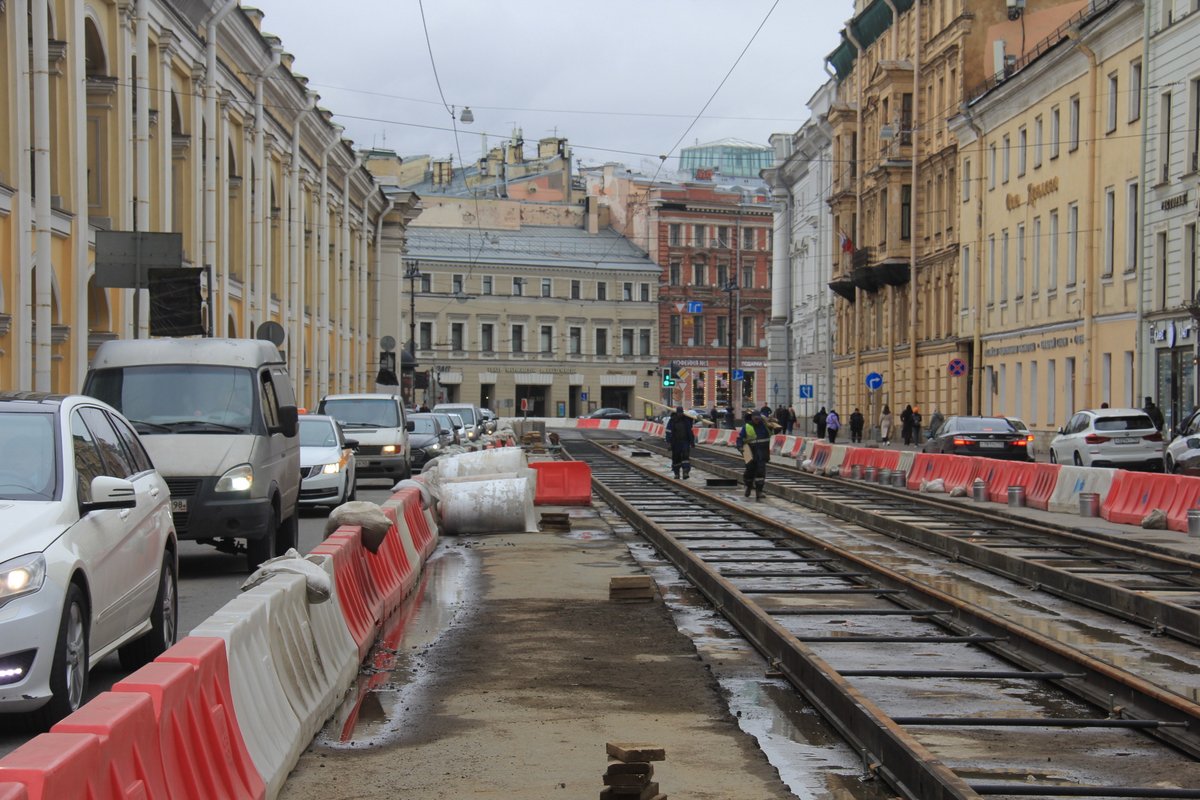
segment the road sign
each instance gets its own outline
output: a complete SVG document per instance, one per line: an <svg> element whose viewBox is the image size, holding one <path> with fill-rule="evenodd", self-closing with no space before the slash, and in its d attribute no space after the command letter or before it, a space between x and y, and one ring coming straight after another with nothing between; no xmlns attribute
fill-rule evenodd
<svg viewBox="0 0 1200 800"><path fill-rule="evenodd" d="M687 313L692 314L700 314L703 310L703 304L699 301L689 301L687 304Z"/></svg>
<svg viewBox="0 0 1200 800"><path fill-rule="evenodd" d="M520 408L523 412L528 410L529 404L528 398L522 398L520 402Z"/></svg>
<svg viewBox="0 0 1200 800"><path fill-rule="evenodd" d="M732 379L736 381L744 379L744 371L740 369L734 369L732 375Z"/></svg>
<svg viewBox="0 0 1200 800"><path fill-rule="evenodd" d="M580 391L580 400L583 401L587 401L588 399L588 392L584 391Z"/></svg>
<svg viewBox="0 0 1200 800"><path fill-rule="evenodd" d="M799 386L799 399L814 399L814 386L810 384L804 384Z"/></svg>
<svg viewBox="0 0 1200 800"><path fill-rule="evenodd" d="M881 388L884 382L883 376L875 371L866 375L866 384L867 388L873 391Z"/></svg>
<svg viewBox="0 0 1200 800"><path fill-rule="evenodd" d="M948 364L948 371L951 376L957 377L966 374L967 366L963 359L959 358L953 358Z"/></svg>

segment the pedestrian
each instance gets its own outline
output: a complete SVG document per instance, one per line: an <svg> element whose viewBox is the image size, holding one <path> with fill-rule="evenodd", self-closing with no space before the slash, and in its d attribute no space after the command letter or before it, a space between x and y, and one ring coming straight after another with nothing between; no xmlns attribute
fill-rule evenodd
<svg viewBox="0 0 1200 800"><path fill-rule="evenodd" d="M855 408L850 417L850 421L851 441L857 443L861 443L865 420L859 408Z"/></svg>
<svg viewBox="0 0 1200 800"><path fill-rule="evenodd" d="M912 445L913 410L912 405L908 404L902 411L900 416L902 429L902 440L905 445Z"/></svg>
<svg viewBox="0 0 1200 800"><path fill-rule="evenodd" d="M1107 409L1110 407L1108 402L1107 401L1103 402L1102 401L1100 408L1103 409Z"/></svg>
<svg viewBox="0 0 1200 800"><path fill-rule="evenodd" d="M929 435L931 438L937 435L938 430L944 422L944 417L938 408L935 408L930 422Z"/></svg>
<svg viewBox="0 0 1200 800"><path fill-rule="evenodd" d="M1157 430L1162 431L1165 423L1164 417L1161 410L1153 401L1151 397L1147 396L1144 403L1143 409L1150 418Z"/></svg>
<svg viewBox="0 0 1200 800"><path fill-rule="evenodd" d="M786 409L787 414L786 429L786 435L792 435L796 423L798 418L794 407L790 406Z"/></svg>
<svg viewBox="0 0 1200 800"><path fill-rule="evenodd" d="M921 432L922 416L919 410L919 407L914 406L912 416L913 424L912 422L913 444L919 446L921 443Z"/></svg>
<svg viewBox="0 0 1200 800"><path fill-rule="evenodd" d="M828 433L828 438L830 443L836 443L836 439L841 426L839 417L836 410L830 410L827 415L826 422L826 426Z"/></svg>
<svg viewBox="0 0 1200 800"><path fill-rule="evenodd" d="M812 417L812 422L814 423L816 432L816 438L821 439L825 438L826 432L827 411L823 405Z"/></svg>
<svg viewBox="0 0 1200 800"><path fill-rule="evenodd" d="M885 446L890 445L890 437L894 423L892 413L889 405L885 404L881 413L879 421L880 438Z"/></svg>
<svg viewBox="0 0 1200 800"><path fill-rule="evenodd" d="M714 427L719 427L718 412L717 408L714 404L711 408L709 416Z"/></svg>
<svg viewBox="0 0 1200 800"><path fill-rule="evenodd" d="M743 457L746 464L743 476L743 482L745 486L745 497L749 497L753 488L757 500L761 501L764 496L766 466L770 459L770 450L771 436L760 413L755 410L739 433L736 442L736 447Z"/></svg>
<svg viewBox="0 0 1200 800"><path fill-rule="evenodd" d="M735 419L735 413L732 405L726 407L726 424L728 428L732 430L736 427Z"/></svg>
<svg viewBox="0 0 1200 800"><path fill-rule="evenodd" d="M690 451L694 441L694 420L685 413L682 406L677 406L666 425L666 439L671 448L673 476L677 479L681 477L686 481L690 475Z"/></svg>
<svg viewBox="0 0 1200 800"><path fill-rule="evenodd" d="M772 416L772 411L769 405L765 401L764 404L760 410L760 414L763 416L764 420Z"/></svg>

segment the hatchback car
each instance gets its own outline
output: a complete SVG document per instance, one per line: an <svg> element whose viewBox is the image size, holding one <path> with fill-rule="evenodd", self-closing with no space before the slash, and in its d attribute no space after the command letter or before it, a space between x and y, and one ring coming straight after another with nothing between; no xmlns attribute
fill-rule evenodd
<svg viewBox="0 0 1200 800"><path fill-rule="evenodd" d="M467 445L469 441L467 425L461 416L455 412L442 412L447 416L458 440L462 445Z"/></svg>
<svg viewBox="0 0 1200 800"><path fill-rule="evenodd" d="M617 408L601 408L580 417L582 419L632 419L631 415L625 410Z"/></svg>
<svg viewBox="0 0 1200 800"><path fill-rule="evenodd" d="M423 468L428 463L442 454L455 441L454 434L449 425L449 421L442 422L443 415L429 413L410 414L409 420L415 426L410 435L410 444L412 456L412 465L414 469Z"/></svg>
<svg viewBox="0 0 1200 800"><path fill-rule="evenodd" d="M1168 472L1189 475L1200 475L1200 406L1191 412L1174 430L1174 436L1164 450L1164 469Z"/></svg>
<svg viewBox="0 0 1200 800"><path fill-rule="evenodd" d="M1026 461L1032 460L1028 452L1028 441L1026 433L1018 431L1008 419L1000 417L962 416L948 416L934 435L923 444L922 451L928 453L940 453Z"/></svg>
<svg viewBox="0 0 1200 800"><path fill-rule="evenodd" d="M1163 438L1147 414L1139 408L1081 410L1073 415L1065 427L1061 428L1050 444L1050 460L1054 463L1072 464L1080 466L1114 467L1157 471L1163 468Z"/></svg>
<svg viewBox="0 0 1200 800"><path fill-rule="evenodd" d="M300 456L302 480L299 503L305 506L336 506L356 499L356 462L354 450L358 445L358 441L346 439L340 425L334 418L324 415L306 415L299 418Z"/></svg>
<svg viewBox="0 0 1200 800"><path fill-rule="evenodd" d="M5 392L0 395L0 439L5 457L0 460L0 712L28 712L35 727L45 727L81 707L91 667L116 650L125 669L134 669L154 659L176 641L178 600L176 539L167 484L154 467L137 433L124 417L108 405L88 397Z"/></svg>

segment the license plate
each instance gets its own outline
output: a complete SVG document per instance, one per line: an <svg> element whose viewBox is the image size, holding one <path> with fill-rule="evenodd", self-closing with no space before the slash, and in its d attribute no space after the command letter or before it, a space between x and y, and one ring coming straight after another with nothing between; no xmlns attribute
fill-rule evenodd
<svg viewBox="0 0 1200 800"><path fill-rule="evenodd" d="M172 499L170 502L170 509L172 513L187 513L188 509L188 501L185 499Z"/></svg>
<svg viewBox="0 0 1200 800"><path fill-rule="evenodd" d="M1115 439L1117 444L1137 444L1139 440L1135 437L1123 437Z"/></svg>
<svg viewBox="0 0 1200 800"><path fill-rule="evenodd" d="M1001 449L1005 446L1003 442L988 441L984 441L979 443L981 447L985 448L994 449Z"/></svg>

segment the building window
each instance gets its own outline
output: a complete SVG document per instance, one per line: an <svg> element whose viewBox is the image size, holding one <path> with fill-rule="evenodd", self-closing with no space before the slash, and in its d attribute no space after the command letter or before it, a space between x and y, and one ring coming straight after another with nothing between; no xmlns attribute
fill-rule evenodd
<svg viewBox="0 0 1200 800"><path fill-rule="evenodd" d="M608 356L608 331L605 329L597 329L595 333L596 351L596 356Z"/></svg>
<svg viewBox="0 0 1200 800"><path fill-rule="evenodd" d="M490 323L485 323L481 325L481 351L485 353L494 353L494 325Z"/></svg>
<svg viewBox="0 0 1200 800"><path fill-rule="evenodd" d="M705 227L702 225L693 225L693 237L692 242L695 247L705 247L705 240L704 236L705 232Z"/></svg>
<svg viewBox="0 0 1200 800"><path fill-rule="evenodd" d="M963 163L962 178L962 185L961 189L962 199L964 203L969 202L971 193L971 163L969 159L964 159Z"/></svg>
<svg viewBox="0 0 1200 800"><path fill-rule="evenodd" d="M1119 94L1118 91L1118 74L1115 72L1108 76L1108 108L1106 133L1111 133L1116 130L1118 114L1117 111Z"/></svg>
<svg viewBox="0 0 1200 800"><path fill-rule="evenodd" d="M1052 160L1059 156L1060 140L1061 136L1060 123L1060 109L1054 106L1051 111L1050 124L1049 158Z"/></svg>
<svg viewBox="0 0 1200 800"><path fill-rule="evenodd" d="M900 239L905 240L910 239L911 235L912 197L912 187L909 183L901 186L901 194Z"/></svg>
<svg viewBox="0 0 1200 800"><path fill-rule="evenodd" d="M493 276L483 276L481 280L481 293L484 295L493 295Z"/></svg>
<svg viewBox="0 0 1200 800"><path fill-rule="evenodd" d="M512 278L512 296L522 296L523 294L524 279L517 277Z"/></svg>
<svg viewBox="0 0 1200 800"><path fill-rule="evenodd" d="M724 315L716 317L716 346L727 346L728 342L728 319Z"/></svg>
<svg viewBox="0 0 1200 800"><path fill-rule="evenodd" d="M464 276L460 274L454 274L452 277L452 285L451 292L456 295L464 293L463 285L464 283Z"/></svg>
<svg viewBox="0 0 1200 800"><path fill-rule="evenodd" d="M1026 257L1025 255L1026 233L1025 225L1021 222L1017 227L1015 264L1016 270L1016 277L1015 300L1019 302L1024 299L1025 289L1025 279Z"/></svg>
<svg viewBox="0 0 1200 800"><path fill-rule="evenodd" d="M623 282L622 287L622 300L626 302L630 302L634 300L633 293L633 282Z"/></svg>
<svg viewBox="0 0 1200 800"><path fill-rule="evenodd" d="M1077 280L1078 256L1078 203L1073 203L1068 206L1067 235L1067 284L1068 288L1074 287Z"/></svg>
<svg viewBox="0 0 1200 800"><path fill-rule="evenodd" d="M548 278L541 278L541 297L552 297L552 287L553 289L552 279Z"/></svg>
<svg viewBox="0 0 1200 800"><path fill-rule="evenodd" d="M692 317L692 324L693 336L689 341L689 345L703 345L705 330L703 316L696 315Z"/></svg>
<svg viewBox="0 0 1200 800"><path fill-rule="evenodd" d="M647 328L639 329L638 335L639 341L639 355L648 357L651 353L651 329Z"/></svg>
<svg viewBox="0 0 1200 800"><path fill-rule="evenodd" d="M716 266L716 271L715 282L717 286L722 287L727 286L729 280L728 265L724 263L718 263Z"/></svg>
<svg viewBox="0 0 1200 800"><path fill-rule="evenodd" d="M581 280L572 280L570 286L570 298L577 300L581 298Z"/></svg>
<svg viewBox="0 0 1200 800"><path fill-rule="evenodd" d="M1070 99L1069 112L1069 152L1073 152L1079 147L1080 127L1080 99L1077 94Z"/></svg>
<svg viewBox="0 0 1200 800"><path fill-rule="evenodd" d="M715 244L718 248L724 249L730 247L729 230L728 226L717 226L717 236Z"/></svg>
<svg viewBox="0 0 1200 800"><path fill-rule="evenodd" d="M1059 214L1057 210L1052 210L1049 215L1048 245L1049 249L1049 268L1047 288L1050 292L1056 291L1058 284L1059 260Z"/></svg>
<svg viewBox="0 0 1200 800"><path fill-rule="evenodd" d="M755 288L754 275L754 268L750 264L742 267L741 282L740 287L750 289Z"/></svg>
<svg viewBox="0 0 1200 800"><path fill-rule="evenodd" d="M705 281L706 263L702 260L693 262L693 285L698 286L702 286L706 285Z"/></svg>
<svg viewBox="0 0 1200 800"><path fill-rule="evenodd" d="M464 324L459 322L451 323L451 349L456 352L464 351Z"/></svg>
<svg viewBox="0 0 1200 800"><path fill-rule="evenodd" d="M1031 252L1032 253L1031 292L1032 296L1036 298L1039 294L1040 284L1041 252L1042 238L1041 239L1042 227L1041 218L1036 216L1033 220Z"/></svg>
<svg viewBox="0 0 1200 800"><path fill-rule="evenodd" d="M424 293L432 293L432 276L428 273L420 275L420 291Z"/></svg>
<svg viewBox="0 0 1200 800"><path fill-rule="evenodd" d="M989 146L989 166L988 187L990 191L996 187L996 177L998 170L997 148L995 144Z"/></svg>
<svg viewBox="0 0 1200 800"><path fill-rule="evenodd" d="M607 286L607 282L598 282L596 288L596 300L606 301L608 297Z"/></svg>
<svg viewBox="0 0 1200 800"><path fill-rule="evenodd" d="M621 356L627 356L634 355L634 344L635 330L626 328L622 329L621 350Z"/></svg>
<svg viewBox="0 0 1200 800"><path fill-rule="evenodd" d="M511 330L511 352L515 354L525 352L524 339L524 324L513 324Z"/></svg>
<svg viewBox="0 0 1200 800"><path fill-rule="evenodd" d="M1191 107L1191 124L1188 132L1189 148L1188 172L1194 173L1200 170L1200 131L1196 127L1200 122L1200 79L1193 79L1190 83L1189 92Z"/></svg>
<svg viewBox="0 0 1200 800"><path fill-rule="evenodd" d="M1170 144L1171 122L1171 92L1161 95L1160 102L1159 136L1158 147L1158 161L1159 169L1158 178L1161 183L1168 183L1170 176Z"/></svg>
<svg viewBox="0 0 1200 800"><path fill-rule="evenodd" d="M1043 129L1043 120L1040 115L1035 118L1034 131L1033 154L1033 165L1035 169L1040 167L1042 163Z"/></svg>
<svg viewBox="0 0 1200 800"><path fill-rule="evenodd" d="M1007 229L1001 231L1000 272L1000 302L1002 306L1008 302L1008 293L1010 277L1009 272L1009 233Z"/></svg>
<svg viewBox="0 0 1200 800"><path fill-rule="evenodd" d="M1157 309L1165 309L1168 304L1168 279L1169 263L1167 243L1167 235L1165 231L1156 233L1157 273L1157 286L1158 290Z"/></svg>
<svg viewBox="0 0 1200 800"><path fill-rule="evenodd" d="M993 234L988 237L988 268L987 303L990 308L994 304L996 295L996 246L995 235Z"/></svg>
<svg viewBox="0 0 1200 800"><path fill-rule="evenodd" d="M580 355L582 351L582 328L574 326L569 328L568 345L570 355Z"/></svg>
<svg viewBox="0 0 1200 800"><path fill-rule="evenodd" d="M672 345L682 345L682 328L681 323L682 319L680 315L676 314L669 317L669 343Z"/></svg>
<svg viewBox="0 0 1200 800"><path fill-rule="evenodd" d="M972 269L970 245L963 245L961 252L961 257L962 263L960 273L961 301L961 308L964 313L968 311L972 305L970 301L970 278Z"/></svg>
<svg viewBox="0 0 1200 800"><path fill-rule="evenodd" d="M540 353L547 354L553 353L553 327L549 325L542 325L540 328Z"/></svg>
<svg viewBox="0 0 1200 800"><path fill-rule="evenodd" d="M671 223L668 227L668 236L669 246L678 247L682 245L681 226L679 223Z"/></svg>
<svg viewBox="0 0 1200 800"><path fill-rule="evenodd" d="M1142 64L1140 60L1135 60L1130 65L1129 96L1129 122L1133 122L1140 119L1141 107L1141 98L1143 89L1142 84Z"/></svg>
<svg viewBox="0 0 1200 800"><path fill-rule="evenodd" d="M759 344L755 335L755 319L751 316L745 316L741 318L740 345L747 347L758 347Z"/></svg>
<svg viewBox="0 0 1200 800"><path fill-rule="evenodd" d="M670 286L678 286L681 282L681 264L677 261L672 261L669 265L668 281Z"/></svg>
<svg viewBox="0 0 1200 800"><path fill-rule="evenodd" d="M639 286L639 298L640 302L650 302L651 298L650 293L650 283L641 283Z"/></svg>
<svg viewBox="0 0 1200 800"><path fill-rule="evenodd" d="M1018 132L1017 161L1017 171L1018 177L1022 176L1026 173L1027 155L1027 130L1023 125Z"/></svg>
<svg viewBox="0 0 1200 800"><path fill-rule="evenodd" d="M1126 260L1125 273L1132 273L1136 271L1138 266L1139 206L1139 185L1136 181L1127 184L1126 239Z"/></svg>
<svg viewBox="0 0 1200 800"><path fill-rule="evenodd" d="M1196 224L1190 223L1184 226L1184 248L1182 270L1183 302L1191 302L1196 295L1196 269L1197 231Z"/></svg>
<svg viewBox="0 0 1200 800"><path fill-rule="evenodd" d="M1102 277L1111 277L1114 271L1115 249L1115 189L1111 188L1105 190L1104 221L1103 233L1104 239L1103 266Z"/></svg>
<svg viewBox="0 0 1200 800"><path fill-rule="evenodd" d="M421 322L419 325L419 349L424 350L429 350L433 349L433 322Z"/></svg>
<svg viewBox="0 0 1200 800"><path fill-rule="evenodd" d="M1007 184L1010 178L1011 148L1010 138L1006 133L1002 140L1002 183Z"/></svg>

